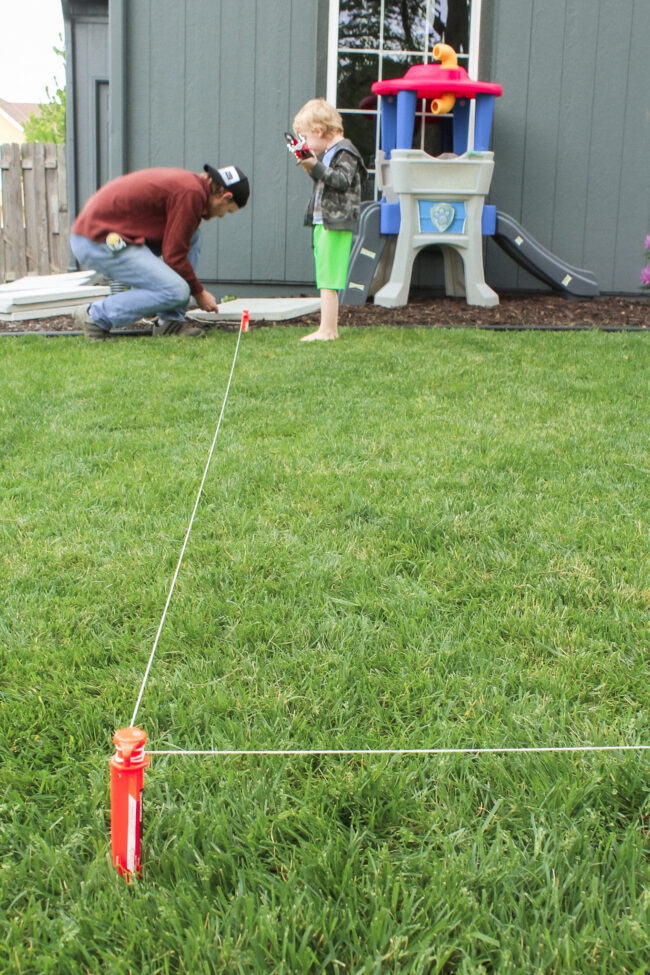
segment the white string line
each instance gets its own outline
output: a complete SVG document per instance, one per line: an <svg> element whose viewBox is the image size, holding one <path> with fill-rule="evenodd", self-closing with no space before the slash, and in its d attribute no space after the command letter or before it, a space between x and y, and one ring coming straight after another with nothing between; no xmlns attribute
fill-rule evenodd
<svg viewBox="0 0 650 975"><path fill-rule="evenodd" d="M578 745L572 746L491 747L440 748L332 749L252 749L179 750L146 750L146 754L153 756L208 756L220 757L243 756L315 756L332 755L336 756L355 755L469 755L496 754L565 753L644 751L650 751L650 745Z"/></svg>
<svg viewBox="0 0 650 975"><path fill-rule="evenodd" d="M234 357L216 429L207 461L181 551L158 629L150 655L131 721L130 727L134 726L141 701L165 620L167 612L175 586L184 555L211 461L225 409L232 380L243 328L240 326Z"/></svg>

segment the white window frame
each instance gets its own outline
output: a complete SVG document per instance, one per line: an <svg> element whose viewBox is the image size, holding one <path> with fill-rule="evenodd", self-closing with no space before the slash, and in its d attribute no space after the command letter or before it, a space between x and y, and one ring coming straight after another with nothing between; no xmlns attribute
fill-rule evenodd
<svg viewBox="0 0 650 975"><path fill-rule="evenodd" d="M338 37L340 4L338 0L330 0L329 5L327 74L326 95L327 101L336 107L338 60ZM467 69L469 76L474 80L478 80L478 71L480 47L481 6L483 0L472 0L470 15L470 30ZM473 121L475 106L473 100L470 109L470 141L473 141ZM354 110L344 110L345 114L355 114ZM383 23L383 0L382 1L381 14ZM378 55L381 66L381 47ZM468 145L468 149L472 149L474 145Z"/></svg>
<svg viewBox="0 0 650 975"><path fill-rule="evenodd" d="M327 76L326 97L331 104L336 105L338 57L338 34L340 5L338 0L330 0L329 7ZM480 49L480 33L482 0L472 0L471 7L468 61L468 73L471 79L477 80Z"/></svg>

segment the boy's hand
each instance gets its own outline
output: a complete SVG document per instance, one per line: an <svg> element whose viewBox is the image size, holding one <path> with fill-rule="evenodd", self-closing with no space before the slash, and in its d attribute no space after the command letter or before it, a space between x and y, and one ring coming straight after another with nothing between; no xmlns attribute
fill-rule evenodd
<svg viewBox="0 0 650 975"><path fill-rule="evenodd" d="M315 155L312 152L312 155L304 160L300 160L298 164L302 169L308 173L312 171L318 161Z"/></svg>
<svg viewBox="0 0 650 975"><path fill-rule="evenodd" d="M195 296L195 299L199 308L204 311L209 312L218 312L218 303L215 297L205 289Z"/></svg>

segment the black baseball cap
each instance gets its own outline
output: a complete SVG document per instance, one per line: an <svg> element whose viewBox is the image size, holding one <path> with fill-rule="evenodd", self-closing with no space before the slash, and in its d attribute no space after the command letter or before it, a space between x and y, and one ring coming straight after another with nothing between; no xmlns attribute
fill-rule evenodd
<svg viewBox="0 0 650 975"><path fill-rule="evenodd" d="M204 164L204 170L217 185L223 187L232 194L233 200L239 208L245 207L250 194L250 188L249 181L245 174L237 167L233 165L224 166L216 169L208 164Z"/></svg>

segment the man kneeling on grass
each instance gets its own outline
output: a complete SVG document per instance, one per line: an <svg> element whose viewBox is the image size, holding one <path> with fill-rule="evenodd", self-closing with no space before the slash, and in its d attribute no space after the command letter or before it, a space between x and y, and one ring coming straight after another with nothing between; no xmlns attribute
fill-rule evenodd
<svg viewBox="0 0 650 975"><path fill-rule="evenodd" d="M202 311L216 311L218 307L215 297L205 289L195 274L200 248L200 221L235 213L246 205L250 191L248 178L234 165L216 169L206 164L203 173L198 174L178 168L157 168L138 171L119 177L100 188L87 202L71 227L71 250L82 267L91 268L128 288L94 303L75 314L75 319L90 339L105 339L111 330L123 328L142 318L155 317L153 334L200 335L206 330L186 320L185 313L191 294Z"/></svg>

